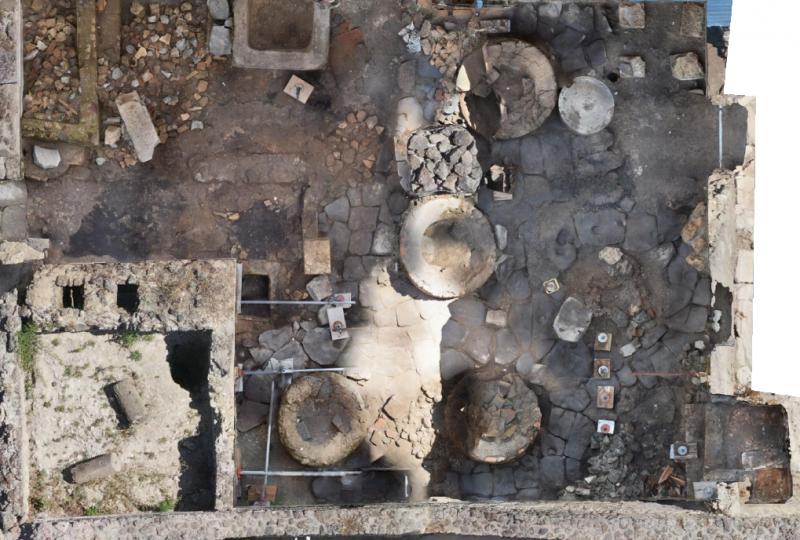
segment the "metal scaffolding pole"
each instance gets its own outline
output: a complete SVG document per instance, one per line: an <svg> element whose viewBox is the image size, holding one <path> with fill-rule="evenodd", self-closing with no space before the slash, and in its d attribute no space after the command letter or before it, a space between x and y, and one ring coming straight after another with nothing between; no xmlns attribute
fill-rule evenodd
<svg viewBox="0 0 800 540"><path fill-rule="evenodd" d="M275 370L257 370L241 371L240 375L286 375L298 373L319 372L343 372L350 368L307 368L305 369L297 369Z"/></svg>
<svg viewBox="0 0 800 540"><path fill-rule="evenodd" d="M346 306L355 305L356 301L302 301L280 300L241 300L240 305L315 305Z"/></svg>
<svg viewBox="0 0 800 540"><path fill-rule="evenodd" d="M262 500L266 499L266 491L269 474L269 464L270 456L271 438L273 422L274 404L276 400L275 391L276 386L274 378L271 382L269 415L267 433L267 439L265 455L265 465L263 473L264 477L263 479L261 496Z"/></svg>
<svg viewBox="0 0 800 540"><path fill-rule="evenodd" d="M368 468L360 470L340 470L318 471L270 471L269 475L275 477L338 477L360 475L369 472L406 472L410 470L406 468L390 468ZM244 470L239 473L243 476L258 476L265 475L265 471L251 470Z"/></svg>

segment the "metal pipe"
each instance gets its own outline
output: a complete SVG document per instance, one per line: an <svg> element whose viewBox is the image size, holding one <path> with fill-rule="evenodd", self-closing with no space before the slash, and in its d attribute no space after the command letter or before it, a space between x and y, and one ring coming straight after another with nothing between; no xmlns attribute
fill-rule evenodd
<svg viewBox="0 0 800 540"><path fill-rule="evenodd" d="M362 474L361 471L272 471L268 474L274 477L299 477L322 476L341 476L358 475ZM264 471L241 471L241 475L252 476L258 476L265 475Z"/></svg>
<svg viewBox="0 0 800 540"><path fill-rule="evenodd" d="M718 150L719 164L719 168L722 169L723 165L723 109L721 105L718 108Z"/></svg>
<svg viewBox="0 0 800 540"><path fill-rule="evenodd" d="M239 304L246 305L330 305L334 306L341 305L353 305L357 303L354 301L298 301L276 300L241 300Z"/></svg>
<svg viewBox="0 0 800 540"><path fill-rule="evenodd" d="M344 476L359 475L368 472L404 472L410 470L405 468L369 468L361 470L344 470L322 471L270 471L268 475L276 477L301 477L324 476L328 477L335 476ZM264 471L250 470L244 470L239 473L244 476L260 476L265 474Z"/></svg>
<svg viewBox="0 0 800 540"><path fill-rule="evenodd" d="M242 371L241 375L280 375L297 373L318 372L342 372L350 368L307 368L303 369L270 370L260 370Z"/></svg>
<svg viewBox="0 0 800 540"><path fill-rule="evenodd" d="M269 474L269 463L270 457L271 437L273 421L274 404L276 400L275 391L276 386L274 378L271 382L269 415L267 435L267 439L265 455L265 465L263 473L264 477L262 485L262 495L261 493L262 500L266 498L266 490Z"/></svg>

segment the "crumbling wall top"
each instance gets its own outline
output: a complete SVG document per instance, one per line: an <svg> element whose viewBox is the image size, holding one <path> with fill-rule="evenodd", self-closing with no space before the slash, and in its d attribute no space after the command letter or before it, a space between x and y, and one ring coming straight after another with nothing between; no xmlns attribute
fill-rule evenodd
<svg viewBox="0 0 800 540"><path fill-rule="evenodd" d="M233 331L236 292L235 263L231 260L204 260L133 263L112 263L45 265L37 271L27 292L26 303L31 319L44 331L56 331L116 330L121 327L130 327L142 332L160 332L201 329ZM138 308L132 313L117 305L118 286L126 284L138 285ZM64 287L82 287L82 308L65 306Z"/></svg>

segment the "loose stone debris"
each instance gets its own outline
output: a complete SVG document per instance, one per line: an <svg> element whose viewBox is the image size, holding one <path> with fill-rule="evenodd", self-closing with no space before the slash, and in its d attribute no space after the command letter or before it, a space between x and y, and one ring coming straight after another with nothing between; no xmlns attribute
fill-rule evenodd
<svg viewBox="0 0 800 540"><path fill-rule="evenodd" d="M118 126L120 121L116 106L118 96L135 91L146 108L156 129L160 144L191 129L191 121L198 120L209 101L208 92L209 86L208 71L213 61L206 47L206 29L207 11L204 5L200 8L187 1L179 5L145 4L134 1L129 9L133 19L121 26L120 39L121 55L116 59L102 51L98 59L98 97L100 101L103 123L107 126ZM137 157L127 144L120 144L100 154L106 159L114 159L122 168L136 164Z"/></svg>
<svg viewBox="0 0 800 540"><path fill-rule="evenodd" d="M24 114L28 117L66 122L77 122L79 114L80 82L76 38L77 25L75 3L71 0L61 0L54 2L33 1L25 3L26 20L23 31L24 35L23 53L25 60L25 77Z"/></svg>
<svg viewBox="0 0 800 540"><path fill-rule="evenodd" d="M464 128L457 126L446 126L436 129L425 129L415 132L408 141L408 163L411 169L411 174L408 192L419 197L440 193L461 193L470 194L476 191L482 179L483 172L477 158L478 150L473 136Z"/></svg>

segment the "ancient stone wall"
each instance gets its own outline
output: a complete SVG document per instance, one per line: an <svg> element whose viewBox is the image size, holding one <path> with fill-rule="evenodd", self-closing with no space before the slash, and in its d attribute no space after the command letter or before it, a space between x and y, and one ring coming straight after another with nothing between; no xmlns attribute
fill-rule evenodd
<svg viewBox="0 0 800 540"><path fill-rule="evenodd" d="M21 6L19 0L0 0L0 242L7 240L24 240L27 235L26 216L26 205L27 194L22 180L20 126L23 81L22 68L22 35Z"/></svg>
<svg viewBox="0 0 800 540"><path fill-rule="evenodd" d="M0 180L20 180L22 176L20 165L20 126L22 87L22 37L21 6L19 0L1 0L0 5Z"/></svg>
<svg viewBox="0 0 800 540"><path fill-rule="evenodd" d="M254 509L213 513L187 513L120 516L37 522L31 525L30 537L40 539L69 538L75 540L87 539L182 538L196 537L206 539L239 538L264 536L341 535L347 537L363 534L378 535L433 534L440 533L550 539L561 538L660 538L666 536L673 538L767 539L792 538L800 535L800 516L782 517L734 518L707 512L651 503L595 503L566 501L546 503L504 503L480 504L458 503L430 503L411 505L374 505L355 508L321 507Z"/></svg>
<svg viewBox="0 0 800 540"><path fill-rule="evenodd" d="M27 514L28 504L27 451L27 436L25 426L24 390L23 381L24 375L18 360L18 347L17 334L21 327L16 291L13 291L0 296L0 523L3 531L16 531L17 522Z"/></svg>
<svg viewBox="0 0 800 540"><path fill-rule="evenodd" d="M233 457L234 435L234 373L233 369L235 326L236 266L233 260L212 261L179 261L126 264L117 263L45 265L37 271L27 292L24 313L44 332L116 331L122 328L129 328L138 332L155 332L160 333L209 329L212 333L208 381L211 406L214 414L216 470L216 510L232 507L235 472ZM132 313L117 305L117 289L120 284L138 284L138 309ZM66 286L83 288L83 309L64 307L63 290Z"/></svg>

